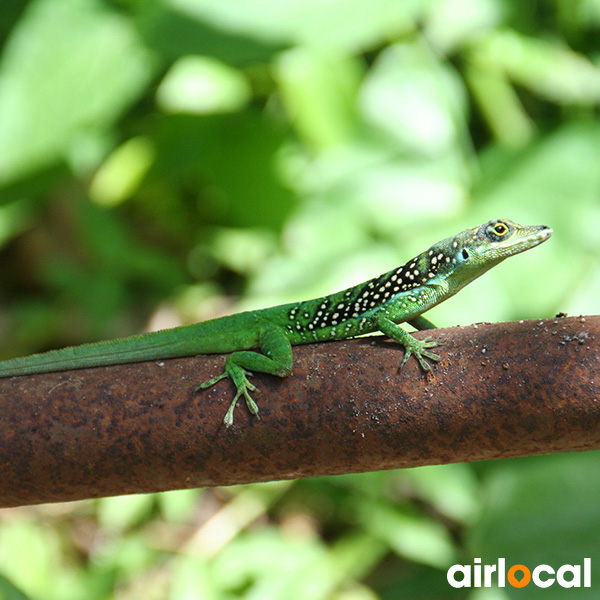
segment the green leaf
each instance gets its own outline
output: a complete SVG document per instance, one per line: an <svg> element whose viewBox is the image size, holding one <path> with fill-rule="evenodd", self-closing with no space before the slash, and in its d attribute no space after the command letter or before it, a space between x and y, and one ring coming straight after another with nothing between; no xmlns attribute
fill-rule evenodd
<svg viewBox="0 0 600 600"><path fill-rule="evenodd" d="M465 125L466 107L464 89L461 81L448 65L442 61L422 42L399 44L386 48L379 56L368 76L361 94L361 102L366 118L395 139L402 150L428 156L439 156L455 150L460 143Z"/></svg>
<svg viewBox="0 0 600 600"><path fill-rule="evenodd" d="M515 31L506 30L483 37L473 48L471 58L481 65L485 64L492 68L500 68L512 79L551 101L567 104L596 104L600 99L600 69L585 56L557 42L524 36Z"/></svg>
<svg viewBox="0 0 600 600"><path fill-rule="evenodd" d="M507 566L521 563L532 569L539 564L549 564L555 569L564 564L582 564L585 557L596 557L600 527L600 472L598 468L599 452L527 458L487 465L484 482L487 498L481 520L475 525L469 535L470 556L482 558L482 564L495 564L500 557L505 558ZM561 599L566 596L564 589L556 584L543 590L532 585L527 586L527 598ZM592 588L577 590L576 598L589 599L596 598L598 592ZM592 581L597 581L600 574L599 564L592 558Z"/></svg>
<svg viewBox="0 0 600 600"><path fill-rule="evenodd" d="M195 56L186 56L176 61L163 80L157 91L157 102L162 109L168 112L183 112L198 114L229 112L241 109L250 99L251 91L248 83L240 72L220 62L209 57Z"/></svg>
<svg viewBox="0 0 600 600"><path fill-rule="evenodd" d="M358 61L351 59L334 58L310 51L304 48L298 48L282 54L277 64L276 77L285 107L289 114L290 120L294 123L300 134L308 144L319 150L348 141L356 128L356 98L362 73Z"/></svg>
<svg viewBox="0 0 600 600"><path fill-rule="evenodd" d="M143 91L151 73L150 60L127 20L96 0L34 0L29 6L13 30L5 46L0 70L0 183L5 183L57 161L67 155L71 147L83 133L110 126Z"/></svg>
<svg viewBox="0 0 600 600"><path fill-rule="evenodd" d="M424 3L420 0L404 0L400 3L387 0L330 0L326 2L319 0L232 0L225 2L216 2L212 0L164 0L167 4L186 14L191 15L222 30L236 32L268 43L308 45L338 52L353 52L372 47L415 27L414 18L420 14Z"/></svg>
<svg viewBox="0 0 600 600"><path fill-rule="evenodd" d="M122 531L131 528L147 519L151 512L154 505L154 496L150 494L132 494L132 495L102 498L97 501L98 509L98 520L102 526L114 530Z"/></svg>

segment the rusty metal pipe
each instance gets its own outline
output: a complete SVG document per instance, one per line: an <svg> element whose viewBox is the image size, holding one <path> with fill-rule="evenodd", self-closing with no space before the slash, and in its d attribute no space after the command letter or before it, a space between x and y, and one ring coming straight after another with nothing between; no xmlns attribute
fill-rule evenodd
<svg viewBox="0 0 600 600"><path fill-rule="evenodd" d="M441 361L427 378L411 360L399 374L396 370L403 353L396 344L377 338L295 347L295 376L285 379L257 375L253 381L259 388L260 422L241 405L236 409L234 425L227 430L221 421L232 396L232 383L225 380L210 390L194 393L197 384L222 370L223 356L205 356L38 375L0 380L0 503L1 507L141 492L274 480L600 448L600 316L478 325L434 331L434 336L445 340Z"/></svg>

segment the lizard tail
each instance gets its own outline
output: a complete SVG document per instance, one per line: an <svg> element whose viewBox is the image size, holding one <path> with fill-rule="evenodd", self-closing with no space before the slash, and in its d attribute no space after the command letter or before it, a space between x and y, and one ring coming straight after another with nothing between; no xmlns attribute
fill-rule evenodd
<svg viewBox="0 0 600 600"><path fill-rule="evenodd" d="M14 376L128 363L187 356L198 353L197 345L187 338L179 339L173 335L173 330L164 330L118 339L91 343L44 352L27 356L0 361L0 378Z"/></svg>

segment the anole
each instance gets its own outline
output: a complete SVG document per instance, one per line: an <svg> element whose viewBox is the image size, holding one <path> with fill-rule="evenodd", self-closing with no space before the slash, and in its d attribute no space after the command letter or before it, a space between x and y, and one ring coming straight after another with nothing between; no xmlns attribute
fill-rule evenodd
<svg viewBox="0 0 600 600"><path fill-rule="evenodd" d="M201 384L196 390L209 388L224 378L231 378L237 391L223 421L228 426L233 423L233 412L239 398L243 396L250 412L258 417L258 408L250 393L258 389L247 380L252 371L284 377L291 375L293 366L292 345L346 339L379 331L402 345L405 350L400 369L413 354L425 372L431 370L428 361L440 361L440 356L428 350L441 343L428 337L420 342L398 325L405 321L417 329L435 328L421 314L450 297L504 259L539 245L551 236L553 230L546 226L521 226L508 220L492 220L480 226L471 228L437 243L402 266L354 287L321 298L236 314L199 323L129 337L55 350L0 362L0 377L6 377L204 354L229 353L223 373Z"/></svg>

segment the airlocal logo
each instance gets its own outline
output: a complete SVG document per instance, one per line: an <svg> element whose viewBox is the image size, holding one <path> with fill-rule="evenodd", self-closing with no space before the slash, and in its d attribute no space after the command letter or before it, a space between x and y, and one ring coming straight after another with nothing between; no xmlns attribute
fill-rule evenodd
<svg viewBox="0 0 600 600"><path fill-rule="evenodd" d="M583 558L583 566L579 565L565 564L557 569L545 564L540 565L531 570L523 564L512 565L507 570L505 558L499 558L496 565L481 564L481 558L474 558L474 565L454 565L449 568L447 575L448 582L453 588L486 587L506 587L507 583L511 586L517 588L522 588L531 583L540 588L548 588L555 583L564 588L591 587L591 558Z"/></svg>

